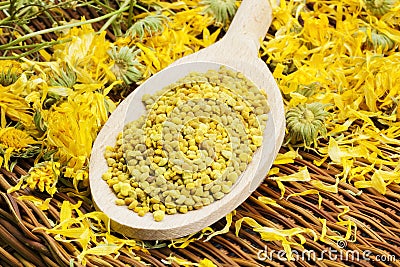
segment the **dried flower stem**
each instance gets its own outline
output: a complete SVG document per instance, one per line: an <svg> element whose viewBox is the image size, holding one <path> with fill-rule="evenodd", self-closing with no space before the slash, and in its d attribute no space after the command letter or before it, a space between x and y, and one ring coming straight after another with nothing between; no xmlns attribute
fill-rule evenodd
<svg viewBox="0 0 400 267"><path fill-rule="evenodd" d="M116 11L108 5L105 4L100 1L96 0L94 0L94 3L97 5L102 7L103 8L104 8L110 12Z"/></svg>
<svg viewBox="0 0 400 267"><path fill-rule="evenodd" d="M128 6L131 1L132 0L125 0L123 4L122 5L119 10L111 13L110 14L114 13L102 27L99 31L100 32L104 31L117 19L118 15L119 15L123 12L129 9L131 7L129 6Z"/></svg>
<svg viewBox="0 0 400 267"><path fill-rule="evenodd" d="M136 6L136 1L131 1L129 8L128 19L127 18L128 25L128 27L129 29L132 25L133 17L134 16L133 11L135 4Z"/></svg>
<svg viewBox="0 0 400 267"><path fill-rule="evenodd" d="M19 59L26 56L34 53L43 49L54 46L54 45L63 43L71 41L70 37L69 39L55 41L40 43L41 44L36 44L17 46L12 46L4 48L1 50L6 50L19 49L34 48L30 50L23 53L12 55L14 56L0 56L0 60L7 59Z"/></svg>
<svg viewBox="0 0 400 267"><path fill-rule="evenodd" d="M38 44L30 44L30 45L12 46L4 48L3 50L9 50L20 49L24 49L33 48L38 46ZM67 38L69 39L55 41L45 42L39 44L48 47L63 43L73 40L71 38ZM1 56L0 58L1 60Z"/></svg>
<svg viewBox="0 0 400 267"><path fill-rule="evenodd" d="M30 33L14 40L8 43L9 44L0 45L0 50L4 50L6 48L10 46L13 46L30 38L49 33L57 31L61 31L67 29L84 25L89 24L95 23L101 21L105 19L110 18L110 20L106 23L107 27L103 26L101 30L100 31L104 30L115 20L118 15L125 11L129 8L128 6L129 0L125 0L124 4L121 7L121 8L115 11L99 17L92 19L64 25L59 26Z"/></svg>

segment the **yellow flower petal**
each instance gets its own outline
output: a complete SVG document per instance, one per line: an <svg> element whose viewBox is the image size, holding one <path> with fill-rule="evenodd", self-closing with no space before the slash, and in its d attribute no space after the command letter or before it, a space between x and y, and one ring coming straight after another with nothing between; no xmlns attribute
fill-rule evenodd
<svg viewBox="0 0 400 267"><path fill-rule="evenodd" d="M295 151L291 150L283 154L279 153L276 158L274 162L274 164L284 164L293 163L295 158L299 157L298 153Z"/></svg>
<svg viewBox="0 0 400 267"><path fill-rule="evenodd" d="M229 232L230 227L232 223L232 216L237 213L234 211L226 215L226 226L225 224L224 228L209 235L205 241L205 242L210 240L213 236L224 234Z"/></svg>
<svg viewBox="0 0 400 267"><path fill-rule="evenodd" d="M318 190L314 189L310 189L302 192L297 193L293 193L286 197L288 198L285 199L289 199L290 197L303 196L311 194L317 194L318 196L318 208L321 208L322 201L323 199Z"/></svg>
<svg viewBox="0 0 400 267"><path fill-rule="evenodd" d="M203 259L198 263L198 267L216 267L218 266L214 264L211 260L205 258Z"/></svg>
<svg viewBox="0 0 400 267"><path fill-rule="evenodd" d="M264 196L260 196L259 195L258 200L261 202L267 205L269 205L277 207L283 207L281 206L280 205L276 203L276 201L268 197Z"/></svg>
<svg viewBox="0 0 400 267"><path fill-rule="evenodd" d="M337 182L333 185L327 185L322 182L323 181L317 180L313 180L310 182L313 186L319 190L325 191L333 193L338 193L338 185L340 180L337 176L336 181Z"/></svg>
<svg viewBox="0 0 400 267"><path fill-rule="evenodd" d="M153 51L149 48L139 43L137 43L136 46L142 50L142 52L147 59L148 60L147 63L151 62L151 64L153 64L156 69L156 70L160 70L161 66L160 62L157 57L154 51Z"/></svg>
<svg viewBox="0 0 400 267"><path fill-rule="evenodd" d="M297 181L306 182L311 180L310 174L309 173L307 167L301 167L298 172L288 175L276 177L272 177L268 179L279 181L282 182L295 182Z"/></svg>
<svg viewBox="0 0 400 267"><path fill-rule="evenodd" d="M51 200L51 198L48 198L43 201L42 199L29 195L22 195L17 198L20 200L25 201L29 201L31 202L37 207L41 210L47 210L49 209L49 205Z"/></svg>
<svg viewBox="0 0 400 267"><path fill-rule="evenodd" d="M78 256L78 260L82 261L85 256L87 255L91 255L100 256L109 255L117 252L121 247L121 245L109 244L99 244L98 246L88 249L84 251Z"/></svg>

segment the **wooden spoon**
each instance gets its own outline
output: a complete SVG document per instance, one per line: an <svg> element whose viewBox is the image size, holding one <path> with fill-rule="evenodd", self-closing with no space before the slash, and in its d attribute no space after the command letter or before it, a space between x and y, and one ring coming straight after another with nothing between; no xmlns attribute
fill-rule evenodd
<svg viewBox="0 0 400 267"><path fill-rule="evenodd" d="M246 200L265 178L274 160L283 141L285 126L283 103L281 94L271 73L266 65L258 56L260 42L264 37L272 20L272 12L268 0L243 0L232 22L228 31L222 39L214 44L189 56L182 58L150 78L140 86L123 101L119 105L103 127L94 143L90 161L90 184L93 201L97 209L109 216L112 229L127 236L144 240L162 240L180 237L199 231L222 218ZM143 94L153 94L157 91L183 77L192 71L203 72L212 69L219 69L222 65L242 73L260 88L266 90L270 107L269 117L263 137L263 144L256 152L251 162L232 188L232 191L219 200L200 209L191 211L185 214L166 215L164 220L160 222L154 221L152 214L148 213L143 217L139 217L136 213L124 206L115 205L116 196L101 177L108 167L103 155L106 146L114 146L118 133L122 132L124 125L128 122L136 119L145 112L145 108L141 101Z"/></svg>

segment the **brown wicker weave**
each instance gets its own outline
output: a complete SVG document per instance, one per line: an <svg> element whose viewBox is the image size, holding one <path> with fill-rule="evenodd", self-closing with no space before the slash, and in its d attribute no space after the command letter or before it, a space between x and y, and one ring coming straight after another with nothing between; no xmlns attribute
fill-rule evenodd
<svg viewBox="0 0 400 267"><path fill-rule="evenodd" d="M356 193L357 189L347 184L339 183L339 194L323 193L324 200L321 209L318 208L317 196L293 197L288 201L280 198L280 191L273 181L266 179L247 201L238 208L235 220L245 216L252 217L265 226L286 229L296 227L308 227L320 233L322 225L317 218L326 218L328 227L333 230L344 234L347 229L334 225L341 210L335 206L340 205L349 206L351 211L347 214L357 224L358 230L356 243L347 243L346 249L364 251L369 250L377 255L391 255L400 258L400 207L398 203L400 186L391 186L386 197L371 189L357 197L352 196L349 191ZM44 212L28 202L18 201L17 197L22 194L32 194L45 200L45 195L27 191L10 194L5 193L10 184L14 184L20 176L25 174L31 163L27 162L20 162L11 173L1 168L0 181L1 190L0 207L0 239L1 245L0 262L2 266L21 266L26 260L35 266L67 266L78 252L71 244L59 242L43 231L32 230L37 227L50 227L48 219L56 223L59 218L59 205L64 199L76 204L76 200L63 193L58 193L51 202L51 209ZM314 262L300 261L292 262L259 260L257 254L267 244L269 249L283 250L279 243L263 242L259 235L244 225L237 238L233 229L229 233L212 238L209 242L196 241L184 249L159 248L150 250L150 254L136 252L143 260L153 266L165 266L161 260L173 255L197 262L203 258L208 258L219 266L400 266L400 262L377 262L369 261L347 262L325 260ZM311 172L312 178L331 183L336 182L334 177L340 170L326 164L316 168L311 162L318 157L301 150L302 159L295 160L293 164L280 165L281 170L286 174L294 173L300 166L307 166ZM89 257L88 266L123 266L127 264L135 266L144 266L122 252L117 260L110 256L100 257ZM309 183L287 183L287 193L301 192L312 187ZM329 249L326 244L308 239L305 248L318 252ZM256 198L261 195L269 196L284 208L271 207L261 203ZM224 219L212 226L216 229L221 229L226 224ZM85 213L93 211L93 207L83 204L81 210ZM336 234L327 232L328 236Z"/></svg>
<svg viewBox="0 0 400 267"><path fill-rule="evenodd" d="M359 196L354 196L359 190L348 184L339 183L339 194L321 193L323 197L322 207L318 209L318 195L290 198L289 201L280 198L280 191L273 180L267 180L255 191L249 199L238 208L234 220L247 216L255 219L263 226L285 229L296 227L306 227L321 233L322 225L318 218L326 218L328 228L337 233L327 232L328 235L344 234L348 230L335 224L338 214L343 211L336 206L341 205L350 206L350 211L343 218L350 218L356 222L358 229L355 243L348 242L344 250L361 251L370 250L373 254L370 261L344 261L338 260L303 261L280 261L274 253L274 259L262 261L258 258L258 254L267 244L269 249L282 250L280 243L262 241L260 236L244 223L237 237L232 227L229 233L217 236L206 242L200 240L192 243L184 249L176 249L165 247L152 249L147 253L138 251L137 255L145 262L152 266L166 266L162 261L171 255L197 262L204 258L209 259L218 266L400 266L399 261L385 262L374 261L374 255L391 255L400 259L400 210L400 185L390 185L385 196L372 189L367 189ZM13 267L22 266L71 266L80 266L76 258L79 253L72 244L59 242L42 230L34 230L38 227L51 227L49 220L56 223L59 221L59 208L62 201L67 199L74 204L78 201L64 193L58 193L51 201L50 210L42 211L28 201L24 202L16 198L21 195L32 195L46 200L47 195L27 190L9 194L5 193L9 187L16 184L17 180L32 166L33 162L20 160L11 173L0 168L0 265ZM321 167L314 166L312 162L319 157L301 149L300 154L303 159L296 159L294 163L278 166L283 174L292 174L303 166L307 166L313 179L317 179L331 184L335 184L335 175L341 172L340 168L324 163ZM88 256L87 266L146 266L131 257L128 253L123 251L116 259L113 255L100 257ZM65 20L82 16L95 17L100 15L93 9L79 9L73 10L64 10ZM299 183L286 183L286 195L312 188L311 184L305 182ZM316 242L309 238L304 248L318 253L329 248L326 243ZM47 18L43 17L31 21L30 25L36 30L52 26ZM266 205L256 199L260 195L268 196L276 201L283 208ZM82 213L93 212L94 208L84 203L81 208ZM221 230L227 222L223 219L211 227ZM10 41L7 35L0 36L0 43L6 43ZM51 33L42 37L48 41L55 37ZM101 24L94 24L95 30L101 29ZM112 41L115 37L109 32L108 36ZM0 18L5 16L0 11ZM341 249L335 245L333 249ZM13 51L19 53L24 51Z"/></svg>

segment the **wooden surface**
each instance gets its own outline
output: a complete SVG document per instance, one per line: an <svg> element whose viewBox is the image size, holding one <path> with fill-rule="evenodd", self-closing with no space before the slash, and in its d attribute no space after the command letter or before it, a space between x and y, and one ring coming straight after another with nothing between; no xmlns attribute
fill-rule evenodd
<svg viewBox="0 0 400 267"><path fill-rule="evenodd" d="M198 231L220 219L245 201L264 179L273 162L282 142L284 135L285 123L282 99L278 88L268 68L257 56L260 39L264 37L272 20L271 10L267 0L244 0L241 5L225 37L215 44L192 55L181 59L162 71L150 78L125 99L112 114L95 141L90 162L90 185L94 203L98 209L106 213L111 219L113 229L127 236L148 240L178 238ZM255 154L252 161L233 187L231 192L222 199L198 210L191 211L186 214L167 215L163 221L155 223L150 212L142 218L125 206L118 206L114 204L116 196L100 176L108 169L103 154L106 146L114 146L116 137L126 123L136 119L145 112L145 108L141 101L142 95L146 93L152 94L171 83L193 71L204 72L210 69L218 69L221 65L242 72L260 88L266 90L269 104L271 108L262 146Z"/></svg>

